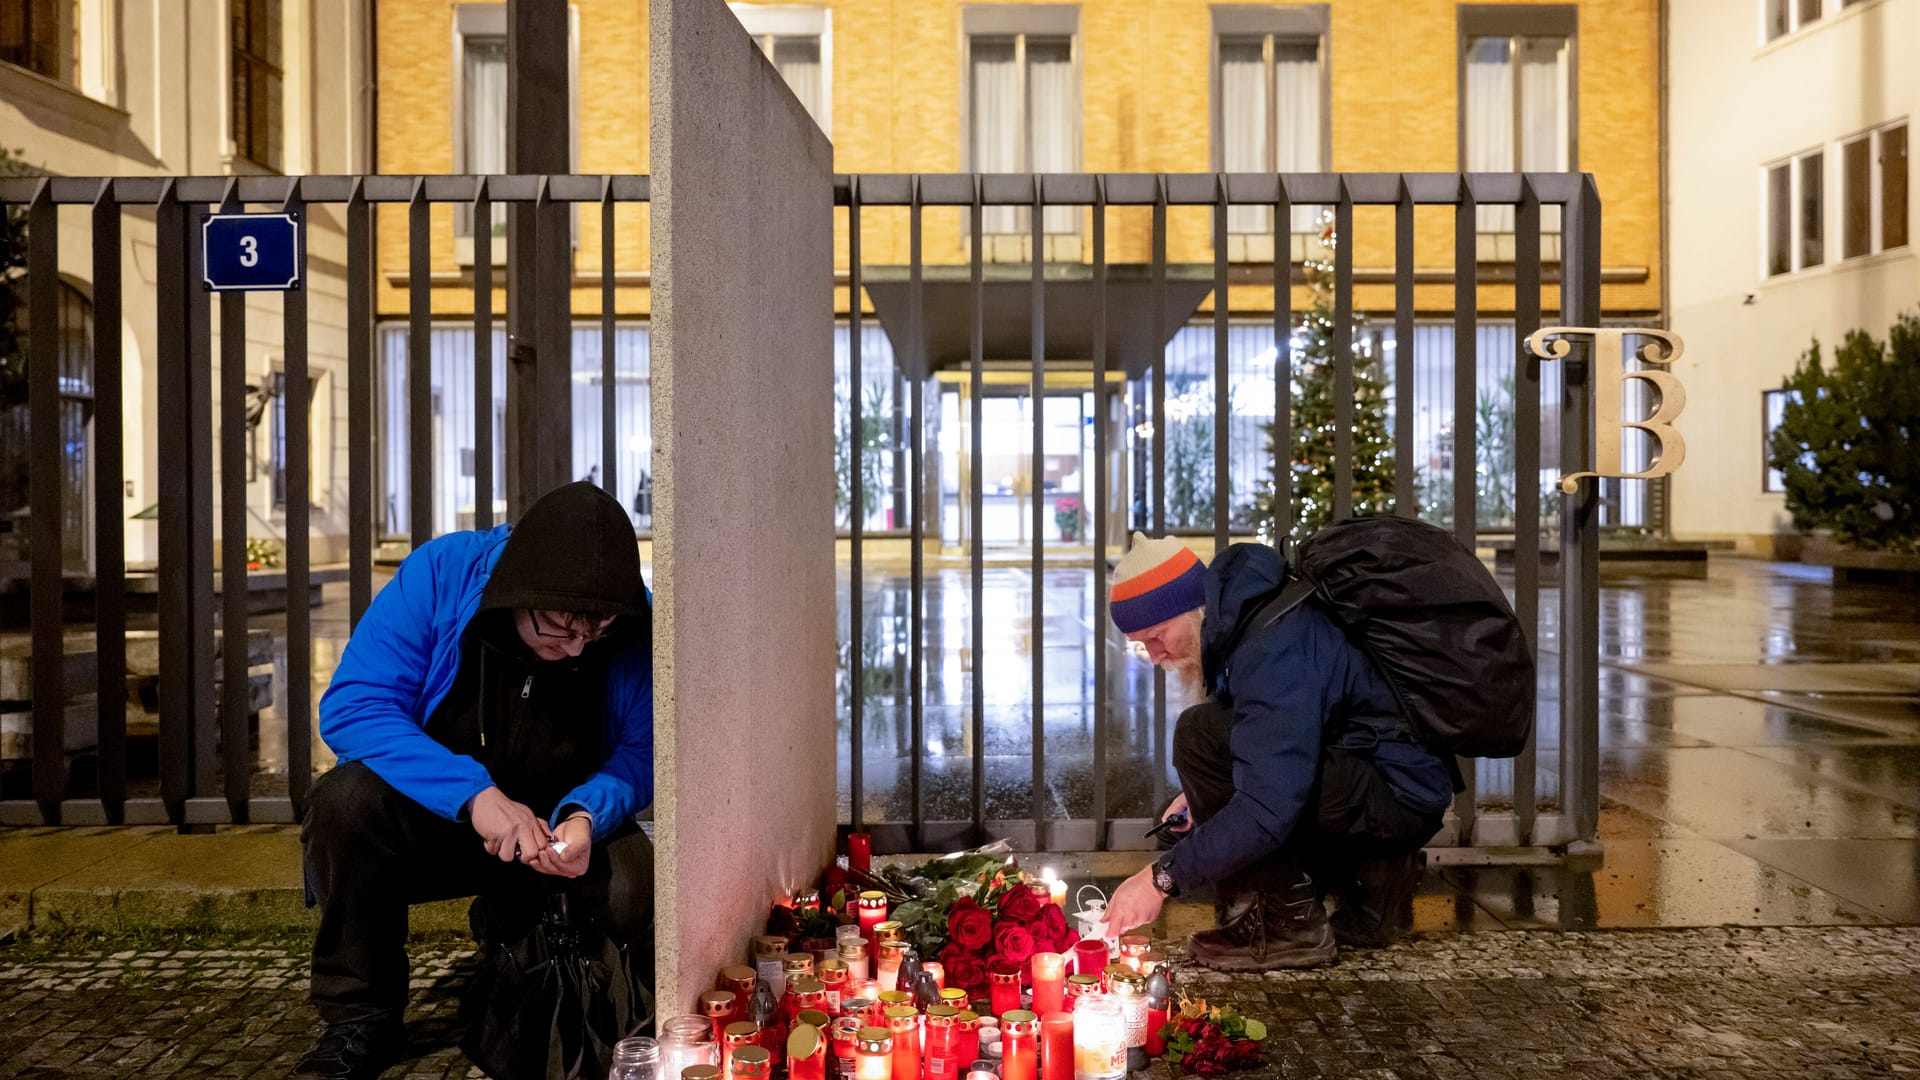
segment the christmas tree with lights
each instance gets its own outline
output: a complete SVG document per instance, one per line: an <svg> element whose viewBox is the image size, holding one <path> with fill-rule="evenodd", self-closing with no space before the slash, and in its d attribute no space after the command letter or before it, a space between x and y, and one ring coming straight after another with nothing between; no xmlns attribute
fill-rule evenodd
<svg viewBox="0 0 1920 1080"><path fill-rule="evenodd" d="M1304 279L1314 298L1312 308L1295 321L1291 338L1293 365L1290 396L1292 418L1290 464L1292 526L1287 535L1297 540L1310 536L1333 517L1335 455L1335 367L1332 251L1338 242L1331 213L1321 213L1320 256L1304 261ZM1380 360L1362 334L1353 334L1352 363L1353 405L1353 514L1390 513L1394 507L1395 467L1388 413L1387 378ZM1272 543L1276 534L1272 479L1257 494L1248 517L1261 539ZM1274 459L1274 424L1265 425L1268 467ZM1357 329L1365 320L1356 314L1354 324Z"/></svg>

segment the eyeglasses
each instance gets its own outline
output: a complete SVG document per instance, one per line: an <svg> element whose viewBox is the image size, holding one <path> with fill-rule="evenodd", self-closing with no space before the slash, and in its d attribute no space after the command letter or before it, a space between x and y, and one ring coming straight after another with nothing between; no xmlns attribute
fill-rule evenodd
<svg viewBox="0 0 1920 1080"><path fill-rule="evenodd" d="M560 615L538 610L529 610L528 614L536 636L563 641L577 641L590 644L603 638L614 621L611 616L585 629L581 629L586 617L575 615Z"/></svg>

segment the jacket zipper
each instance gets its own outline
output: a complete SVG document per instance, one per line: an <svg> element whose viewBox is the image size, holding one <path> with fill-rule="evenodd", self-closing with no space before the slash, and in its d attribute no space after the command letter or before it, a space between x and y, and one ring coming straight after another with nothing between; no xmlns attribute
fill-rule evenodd
<svg viewBox="0 0 1920 1080"><path fill-rule="evenodd" d="M522 701L530 698L531 689L533 681L533 675L527 675L521 694Z"/></svg>

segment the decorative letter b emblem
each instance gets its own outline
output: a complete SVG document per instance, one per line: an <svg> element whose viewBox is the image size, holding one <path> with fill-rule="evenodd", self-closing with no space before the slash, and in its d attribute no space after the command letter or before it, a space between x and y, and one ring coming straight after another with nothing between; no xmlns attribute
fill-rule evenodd
<svg viewBox="0 0 1920 1080"><path fill-rule="evenodd" d="M1566 359L1572 351L1567 337L1588 336L1594 339L1593 362L1596 422L1596 471L1567 473L1559 482L1563 493L1574 494L1582 477L1601 476L1629 479L1650 479L1668 475L1679 469L1685 458L1685 441L1672 424L1685 407L1685 389L1677 377L1666 369L1685 351L1683 341L1670 331L1648 328L1596 328L1555 326L1542 328L1527 337L1526 349L1543 360ZM1646 471L1634 473L1621 472L1621 432L1624 427L1645 431L1656 443L1655 456ZM1625 380L1640 380L1653 384L1660 400L1653 414L1637 421L1621 419L1621 392ZM1624 371L1625 338L1630 335L1650 339L1638 352L1642 362L1660 367L1638 371Z"/></svg>

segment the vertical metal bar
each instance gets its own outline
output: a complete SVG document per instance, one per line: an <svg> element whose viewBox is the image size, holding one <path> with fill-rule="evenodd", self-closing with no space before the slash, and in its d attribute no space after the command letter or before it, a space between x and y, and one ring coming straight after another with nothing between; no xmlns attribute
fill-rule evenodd
<svg viewBox="0 0 1920 1080"><path fill-rule="evenodd" d="M51 179L41 179L36 186L28 212L28 294L29 316L28 364L30 443L30 531L31 711L33 735L33 792L45 822L56 825L67 786L65 750L64 592L62 538L62 466L64 457L61 434L59 298L57 211L51 195Z"/></svg>
<svg viewBox="0 0 1920 1080"><path fill-rule="evenodd" d="M1332 345L1334 372L1335 450L1333 513L1335 521L1353 514L1354 448L1353 249L1353 202L1346 181L1343 176L1339 183L1335 217L1335 273Z"/></svg>
<svg viewBox="0 0 1920 1080"><path fill-rule="evenodd" d="M506 441L508 518L516 519L545 491L566 482L571 465L570 356L570 286L571 225L566 205L549 202L545 177L569 170L572 103L568 5L511 0L507 6L508 98L507 169L511 174L542 177L536 202L515 201L509 210L507 425L513 436Z"/></svg>
<svg viewBox="0 0 1920 1080"><path fill-rule="evenodd" d="M220 402L221 630L219 652L222 662L220 725L224 793L233 821L246 822L250 789L249 733L248 614L246 428L247 378L246 362L247 294L227 291L220 296ZM242 208L237 197L237 179L229 179L220 212L239 212Z"/></svg>
<svg viewBox="0 0 1920 1080"><path fill-rule="evenodd" d="M409 328L408 345L410 545L416 549L433 537L433 451L431 427L431 333L429 204L424 192L424 178L416 178L408 209L409 273Z"/></svg>
<svg viewBox="0 0 1920 1080"><path fill-rule="evenodd" d="M1414 397L1414 203L1409 186L1403 174L1400 182L1395 221L1395 347L1394 368L1395 408L1394 440L1395 454L1395 512L1402 517L1417 517L1419 511L1413 455Z"/></svg>
<svg viewBox="0 0 1920 1080"><path fill-rule="evenodd" d="M1034 175L1031 216L1030 334L1030 398L1032 413L1030 482L1031 546L1030 624L1032 767L1031 811L1036 850L1046 850L1047 787L1045 782L1044 605L1044 437L1046 401L1044 379L1045 334L1045 286L1044 199L1042 178Z"/></svg>
<svg viewBox="0 0 1920 1080"><path fill-rule="evenodd" d="M537 454L537 488L527 494L529 505L541 495L572 480L572 341L571 306L572 228L570 205L552 198L550 177L542 177L536 202L537 223L535 321L535 377L537 389L537 426L528 450Z"/></svg>
<svg viewBox="0 0 1920 1080"><path fill-rule="evenodd" d="M1216 557L1228 544L1229 505L1232 492L1228 449L1231 420L1228 359L1229 343L1228 223L1229 199L1225 174L1218 174L1216 178L1217 200L1214 209L1214 360L1213 371L1214 393L1214 497L1213 544Z"/></svg>
<svg viewBox="0 0 1920 1080"><path fill-rule="evenodd" d="M617 376L615 358L615 217L611 175L603 178L601 208L601 292L602 396L601 407L603 488L619 500L616 467L617 433Z"/></svg>
<svg viewBox="0 0 1920 1080"><path fill-rule="evenodd" d="M1291 411L1292 395L1292 309L1291 200L1286 178L1279 175L1273 223L1274 281L1275 387L1273 441L1273 490L1272 494L1274 543L1283 552L1293 524L1292 439Z"/></svg>
<svg viewBox="0 0 1920 1080"><path fill-rule="evenodd" d="M193 673L190 470L185 467L189 447L188 406L191 345L189 290L200 288L186 273L168 273L157 276L156 441L158 457L179 464L157 470L158 536L159 547L157 595L160 792L170 820L180 821L191 789L190 762L194 716ZM166 180L156 211L156 261L159 266L189 267L189 215L177 199L176 180Z"/></svg>
<svg viewBox="0 0 1920 1080"><path fill-rule="evenodd" d="M910 598L909 695L911 754L910 767L911 835L915 850L920 850L924 816L922 793L925 748L924 729L924 653L925 431L926 427L924 378L927 353L924 340L923 211L919 176L912 179L910 218L910 299L908 384L912 394L910 472L908 504L911 537L910 560Z"/></svg>
<svg viewBox="0 0 1920 1080"><path fill-rule="evenodd" d="M374 547L373 508L373 363L372 287L370 210L364 194L364 178L354 179L347 206L347 315L348 459L350 628L356 626L371 600Z"/></svg>
<svg viewBox="0 0 1920 1080"><path fill-rule="evenodd" d="M970 723L972 756L973 831L976 843L985 843L984 724L984 686L985 637L983 599L984 593L984 541L982 524L984 513L984 449L982 439L984 381L983 371L985 302L983 261L983 180L977 174L973 180L973 201L970 211L973 241L970 247L970 275L972 306L969 378L970 418L970 457L969 514L971 525L971 643L973 662Z"/></svg>
<svg viewBox="0 0 1920 1080"><path fill-rule="evenodd" d="M192 797L213 799L216 745L214 672L215 638L213 563L213 445L211 327L210 293L196 284L204 280L204 250L201 242L204 208L189 214L191 222L187 246L187 277L188 335L185 460L189 481L187 506L189 541L186 564L190 579L188 612L193 710L192 749L194 768Z"/></svg>
<svg viewBox="0 0 1920 1080"><path fill-rule="evenodd" d="M1474 196L1465 174L1460 179L1455 222L1454 374L1453 443L1454 529L1457 540L1471 552L1477 548L1476 504L1477 480L1475 415L1477 371L1477 213ZM1456 796L1454 807L1459 845L1471 846L1477 806L1476 761L1464 757L1457 761L1465 789Z"/></svg>
<svg viewBox="0 0 1920 1080"><path fill-rule="evenodd" d="M103 179L93 206L93 345L95 413L95 619L99 797L108 823L121 824L126 793L126 664L124 456L123 354L120 328L122 317L121 216L112 191L112 179ZM100 327L116 328L114 332L101 332Z"/></svg>
<svg viewBox="0 0 1920 1080"><path fill-rule="evenodd" d="M1598 809L1598 523L1600 510L1597 481L1590 478L1581 484L1578 495L1562 496L1561 591L1561 756L1563 802L1574 839L1585 843L1595 839ZM1563 253L1562 307L1565 325L1598 327L1601 314L1600 273L1600 201L1592 176L1585 174L1577 201L1567 209L1573 219L1571 253ZM1595 344L1582 342L1571 357L1564 373L1562 432L1563 474L1596 468L1591 459L1595 426L1593 385L1598 365L1622 363L1621 356L1599 356Z"/></svg>
<svg viewBox="0 0 1920 1080"><path fill-rule="evenodd" d="M495 452L493 361L493 280L491 199L487 177L477 178L473 211L474 343L475 527L483 530L494 528L494 498L497 482L494 467Z"/></svg>
<svg viewBox="0 0 1920 1080"><path fill-rule="evenodd" d="M1151 510L1155 537L1163 536L1167 533L1165 480L1167 431L1166 422L1167 359L1167 218L1168 196L1166 175L1156 177L1156 198L1152 213L1151 323L1154 329L1151 405L1153 493ZM1153 807L1156 814L1166 801L1167 741L1167 695L1165 671L1154 668L1153 725L1154 744Z"/></svg>
<svg viewBox="0 0 1920 1080"><path fill-rule="evenodd" d="M283 345L286 386L285 411L289 421L286 437L286 529L288 680L286 725L289 798L298 813L303 806L312 776L312 645L310 601L311 406L308 347L308 294L304 285L283 294ZM298 178L292 178L283 209L294 217L298 250L304 260L307 255L307 220ZM302 281L310 279L303 266Z"/></svg>
<svg viewBox="0 0 1920 1080"><path fill-rule="evenodd" d="M1515 478L1514 608L1533 655L1538 656L1537 614L1539 597L1540 431L1539 361L1529 355L1524 342L1541 324L1541 215L1538 197L1530 181L1523 177L1521 199L1516 213L1514 434ZM1537 731L1533 732L1515 762L1513 796L1519 845L1531 845L1536 817Z"/></svg>
<svg viewBox="0 0 1920 1080"><path fill-rule="evenodd" d="M1104 850L1112 845L1107 833L1107 646L1114 628L1109 625L1107 586L1107 516L1110 511L1107 434L1110 416L1106 385L1107 363L1107 292L1108 274L1105 245L1106 177L1096 175L1092 227L1092 246L1094 289L1094 314L1092 360L1094 379L1094 497L1088 501L1093 525L1093 694L1093 817L1097 849Z"/></svg>
<svg viewBox="0 0 1920 1080"><path fill-rule="evenodd" d="M865 480L862 351L861 205L859 176L852 176L849 185L849 277L848 304L850 335L850 460L853 466L850 481L849 680L850 715L849 767L850 771L850 824L853 832L864 831L863 793L864 747L864 575L863 568Z"/></svg>

